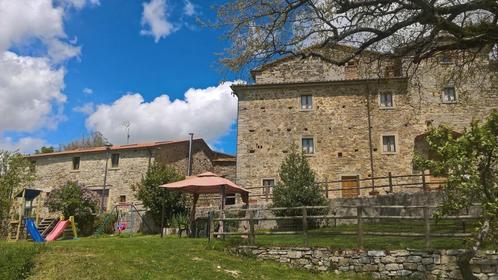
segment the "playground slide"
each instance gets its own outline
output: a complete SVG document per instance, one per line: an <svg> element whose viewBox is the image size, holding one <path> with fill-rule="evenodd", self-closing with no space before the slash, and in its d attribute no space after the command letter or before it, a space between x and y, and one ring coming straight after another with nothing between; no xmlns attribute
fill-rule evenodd
<svg viewBox="0 0 498 280"><path fill-rule="evenodd" d="M69 225L70 221L68 220L60 220L56 225L54 229L46 236L45 240L48 241L54 241L63 233L65 228Z"/></svg>
<svg viewBox="0 0 498 280"><path fill-rule="evenodd" d="M34 242L44 242L44 240L43 238L36 227L34 222L33 219L29 218L26 218L25 221L25 226L27 231L31 237Z"/></svg>

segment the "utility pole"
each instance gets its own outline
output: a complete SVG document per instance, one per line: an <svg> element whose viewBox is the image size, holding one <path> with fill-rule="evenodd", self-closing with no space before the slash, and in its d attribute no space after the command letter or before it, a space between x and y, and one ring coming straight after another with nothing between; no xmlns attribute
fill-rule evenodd
<svg viewBox="0 0 498 280"><path fill-rule="evenodd" d="M190 176L192 175L193 157L192 153L193 153L192 149L193 143L193 133L189 133L190 137L189 142L188 162L188 164L187 175Z"/></svg>
<svg viewBox="0 0 498 280"><path fill-rule="evenodd" d="M103 186L101 196L100 214L101 213L103 213L104 206L105 194L107 183L108 164L108 161L110 152L112 145L112 144L108 142L105 144L106 152L106 156L105 169Z"/></svg>

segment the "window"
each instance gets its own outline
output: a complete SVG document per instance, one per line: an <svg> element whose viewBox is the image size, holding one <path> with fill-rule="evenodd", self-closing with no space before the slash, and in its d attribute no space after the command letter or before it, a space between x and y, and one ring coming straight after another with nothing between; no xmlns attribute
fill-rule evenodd
<svg viewBox="0 0 498 280"><path fill-rule="evenodd" d="M74 170L79 170L80 166L80 157L73 157L72 162L73 171Z"/></svg>
<svg viewBox="0 0 498 280"><path fill-rule="evenodd" d="M112 154L111 159L111 167L113 168L117 168L119 165L119 154Z"/></svg>
<svg viewBox="0 0 498 280"><path fill-rule="evenodd" d="M456 102L456 92L454 87L445 87L443 90L443 91L442 101L445 103L452 103Z"/></svg>
<svg viewBox="0 0 498 280"><path fill-rule="evenodd" d="M264 179L263 178L262 183L264 187L268 187L270 188L275 186L275 180L273 179Z"/></svg>
<svg viewBox="0 0 498 280"><path fill-rule="evenodd" d="M125 203L126 201L126 195L120 195L119 200L120 203Z"/></svg>
<svg viewBox="0 0 498 280"><path fill-rule="evenodd" d="M383 152L386 153L394 153L397 151L396 144L396 140L394 135L384 135L383 137L382 135Z"/></svg>
<svg viewBox="0 0 498 280"><path fill-rule="evenodd" d="M312 108L312 96L310 95L302 95L301 98L301 109L306 110L311 110Z"/></svg>
<svg viewBox="0 0 498 280"><path fill-rule="evenodd" d="M234 194L227 194L225 198L225 205L234 205L236 201L236 195Z"/></svg>
<svg viewBox="0 0 498 280"><path fill-rule="evenodd" d="M393 106L393 94L390 92L383 92L379 94L379 103L381 108L392 108Z"/></svg>
<svg viewBox="0 0 498 280"><path fill-rule="evenodd" d="M312 138L302 138L302 149L305 155L306 154L313 154L315 149L314 148L314 139Z"/></svg>

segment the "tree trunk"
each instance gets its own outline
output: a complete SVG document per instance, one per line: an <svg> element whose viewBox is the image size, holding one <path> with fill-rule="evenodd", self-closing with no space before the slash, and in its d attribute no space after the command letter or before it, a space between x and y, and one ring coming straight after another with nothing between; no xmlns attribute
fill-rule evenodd
<svg viewBox="0 0 498 280"><path fill-rule="evenodd" d="M478 234L476 242L474 246L462 255L457 258L457 263L462 274L463 279L468 279L470 280L479 279L473 275L470 263L470 260L475 256L482 245L488 234L490 225L489 220L485 220Z"/></svg>

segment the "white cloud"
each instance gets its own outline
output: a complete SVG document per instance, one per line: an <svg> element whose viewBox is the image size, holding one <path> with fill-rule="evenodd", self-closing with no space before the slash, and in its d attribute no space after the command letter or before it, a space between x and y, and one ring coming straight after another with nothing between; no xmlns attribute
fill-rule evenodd
<svg viewBox="0 0 498 280"><path fill-rule="evenodd" d="M100 5L100 0L58 0L59 3L64 6L69 7L73 7L77 9L81 9L88 5L92 6L96 6Z"/></svg>
<svg viewBox="0 0 498 280"><path fill-rule="evenodd" d="M126 131L122 123L130 122L131 141L136 143L157 140L164 140L183 139L187 138L189 132L193 132L196 137L201 137L208 141L212 142L229 132L231 126L237 118L237 101L230 88L233 82L227 82L214 87L202 89L189 89L184 96L184 100L170 100L169 95L162 95L149 102L145 102L143 97L138 93L129 93L109 105L105 104L99 105L94 113L87 118L86 125L89 130L102 132L113 144L126 143Z"/></svg>
<svg viewBox="0 0 498 280"><path fill-rule="evenodd" d="M80 55L80 48L69 43L63 26L64 14L65 10L61 7L54 6L51 0L0 0L0 54L12 47L32 42L32 39L39 39L47 48L47 54L56 63Z"/></svg>
<svg viewBox="0 0 498 280"><path fill-rule="evenodd" d="M196 14L196 6L191 2L189 0L185 0L184 10L184 14L188 16L192 16Z"/></svg>
<svg viewBox="0 0 498 280"><path fill-rule="evenodd" d="M93 94L93 90L90 88L85 88L81 91L86 95L90 95Z"/></svg>
<svg viewBox="0 0 498 280"><path fill-rule="evenodd" d="M77 106L73 108L73 111L81 113L88 115L90 115L95 111L95 107L93 103L91 102L87 103L86 103L81 106Z"/></svg>
<svg viewBox="0 0 498 280"><path fill-rule="evenodd" d="M54 128L60 120L61 116L60 112L62 104L66 101L66 97L62 92L64 85L64 69L54 69L46 58L38 58L26 56L20 56L14 53L7 51L0 55L0 101L0 116L0 132L7 130L14 131L32 131L42 127Z"/></svg>
<svg viewBox="0 0 498 280"><path fill-rule="evenodd" d="M169 21L168 16L168 10L167 4L165 0L152 0L147 3L143 3L143 10L141 23L142 25L141 35L153 36L156 43L162 38L164 38L174 32L178 30L173 23Z"/></svg>
<svg viewBox="0 0 498 280"><path fill-rule="evenodd" d="M43 146L51 146L45 142L45 140L39 138L27 137L20 138L18 141L14 141L11 137L0 138L0 149L4 150L13 151L18 151L22 153L32 153L36 149L38 149Z"/></svg>

